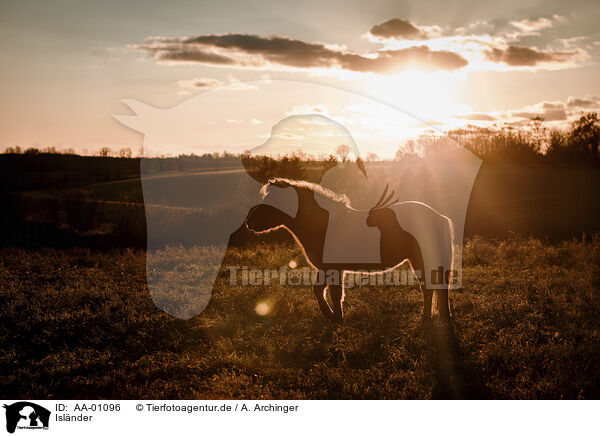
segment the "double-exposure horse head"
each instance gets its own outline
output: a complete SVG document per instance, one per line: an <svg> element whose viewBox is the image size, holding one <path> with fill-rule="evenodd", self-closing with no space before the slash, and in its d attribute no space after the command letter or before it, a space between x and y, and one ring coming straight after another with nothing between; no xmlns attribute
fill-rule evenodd
<svg viewBox="0 0 600 436"><path fill-rule="evenodd" d="M448 317L447 291L454 278L453 270L460 270L460 250L468 200L480 163L468 150L450 147L448 153L421 162L414 156L365 169L358 150L392 156L419 123L423 132L428 127L411 116L391 106L341 89L304 82L269 80L232 84L211 89L168 109L155 108L136 100L123 100L136 114L115 116L120 122L144 134L141 173L147 240L146 266L148 289L157 307L178 318L188 319L206 309L233 234L247 232L246 225L257 232L284 226L299 240L311 264L320 271L338 272L337 280L313 286L323 314L338 320L342 318L343 271L385 271L406 259L419 276L425 299L425 317L431 313L432 295L436 294L442 316ZM364 201L366 190L392 182L400 199L417 201L397 201L386 192L378 203ZM452 226L447 216L454 222L457 262L452 266ZM299 172L295 166L299 156L314 156L299 160L310 163ZM335 306L329 307L323 296L328 286ZM435 174L436 186L424 175ZM249 150L250 160L244 161L244 150ZM353 203L336 191L350 195ZM296 153L295 159L281 157ZM236 149L239 154L225 153Z"/></svg>
<svg viewBox="0 0 600 436"><path fill-rule="evenodd" d="M433 295L435 290L437 306L441 318L447 320L450 315L448 291L453 279L454 230L451 220L423 203L412 201L398 202L386 187L378 202L369 210L358 210L352 206L347 196L338 194L320 185L303 181L276 178L269 181L263 188L264 199L262 204L253 209L246 221L247 228L259 234L281 228L290 232L301 246L308 261L326 279L314 284L314 292L321 310L325 317L338 321L343 319L344 272L365 272L375 273L389 270L407 261L416 275L424 297L423 318L428 321L432 314ZM329 305L324 295L328 287L333 307ZM287 204L285 211L273 205Z"/></svg>

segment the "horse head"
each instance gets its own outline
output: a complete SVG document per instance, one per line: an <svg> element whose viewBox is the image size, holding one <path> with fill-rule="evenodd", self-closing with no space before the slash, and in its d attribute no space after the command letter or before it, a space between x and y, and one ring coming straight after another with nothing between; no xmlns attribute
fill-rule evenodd
<svg viewBox="0 0 600 436"><path fill-rule="evenodd" d="M246 227L251 231L258 233L262 233L277 229L283 225L289 224L291 219L296 216L298 209L298 200L297 195L290 185L289 180L276 178L268 181L261 190L263 199L261 204L253 207L248 214L245 223Z"/></svg>
<svg viewBox="0 0 600 436"><path fill-rule="evenodd" d="M394 217L394 212L387 207L397 202L398 198L393 199L395 195L395 191L392 190L392 192L388 194L389 185L387 184L380 198L376 204L369 211L366 223L368 227L382 227L383 222Z"/></svg>

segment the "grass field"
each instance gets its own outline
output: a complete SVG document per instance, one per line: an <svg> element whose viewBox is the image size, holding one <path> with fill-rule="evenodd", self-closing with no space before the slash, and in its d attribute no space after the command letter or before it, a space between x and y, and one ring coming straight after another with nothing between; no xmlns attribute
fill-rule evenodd
<svg viewBox="0 0 600 436"><path fill-rule="evenodd" d="M600 398L600 237L589 242L574 241L551 245L530 238L499 242L470 239L465 248L464 288L452 293L454 320L448 327L440 325L425 329L420 322L421 297L415 288L364 287L351 289L346 296L344 325L333 325L322 319L311 289L300 287L263 286L229 287L227 271L222 271L207 310L189 321L178 320L154 308L145 281L145 252L138 250L116 250L112 251L2 248L0 259L1 397L8 398L263 398L267 399L342 398ZM296 246L259 246L254 251L231 249L225 262L255 268L275 268L291 259L304 263ZM270 306L269 314L259 317L254 308L261 302Z"/></svg>

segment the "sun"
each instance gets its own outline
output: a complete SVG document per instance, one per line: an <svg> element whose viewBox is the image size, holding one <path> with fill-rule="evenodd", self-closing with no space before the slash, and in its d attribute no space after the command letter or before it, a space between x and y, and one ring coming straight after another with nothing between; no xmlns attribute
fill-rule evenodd
<svg viewBox="0 0 600 436"><path fill-rule="evenodd" d="M415 69L383 77L379 76L368 79L367 86L369 91L375 98L379 99L424 121L433 121L441 123L447 122L452 115L464 111L464 105L460 103L462 96L462 91L465 78L464 73L448 72L428 72Z"/></svg>

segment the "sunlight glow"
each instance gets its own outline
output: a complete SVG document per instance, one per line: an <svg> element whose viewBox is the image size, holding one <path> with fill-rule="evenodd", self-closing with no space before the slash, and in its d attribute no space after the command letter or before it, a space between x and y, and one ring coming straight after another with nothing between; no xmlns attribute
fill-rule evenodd
<svg viewBox="0 0 600 436"><path fill-rule="evenodd" d="M257 304L255 308L256 313L260 316L265 316L269 313L270 309L269 305L265 302L261 302Z"/></svg>

